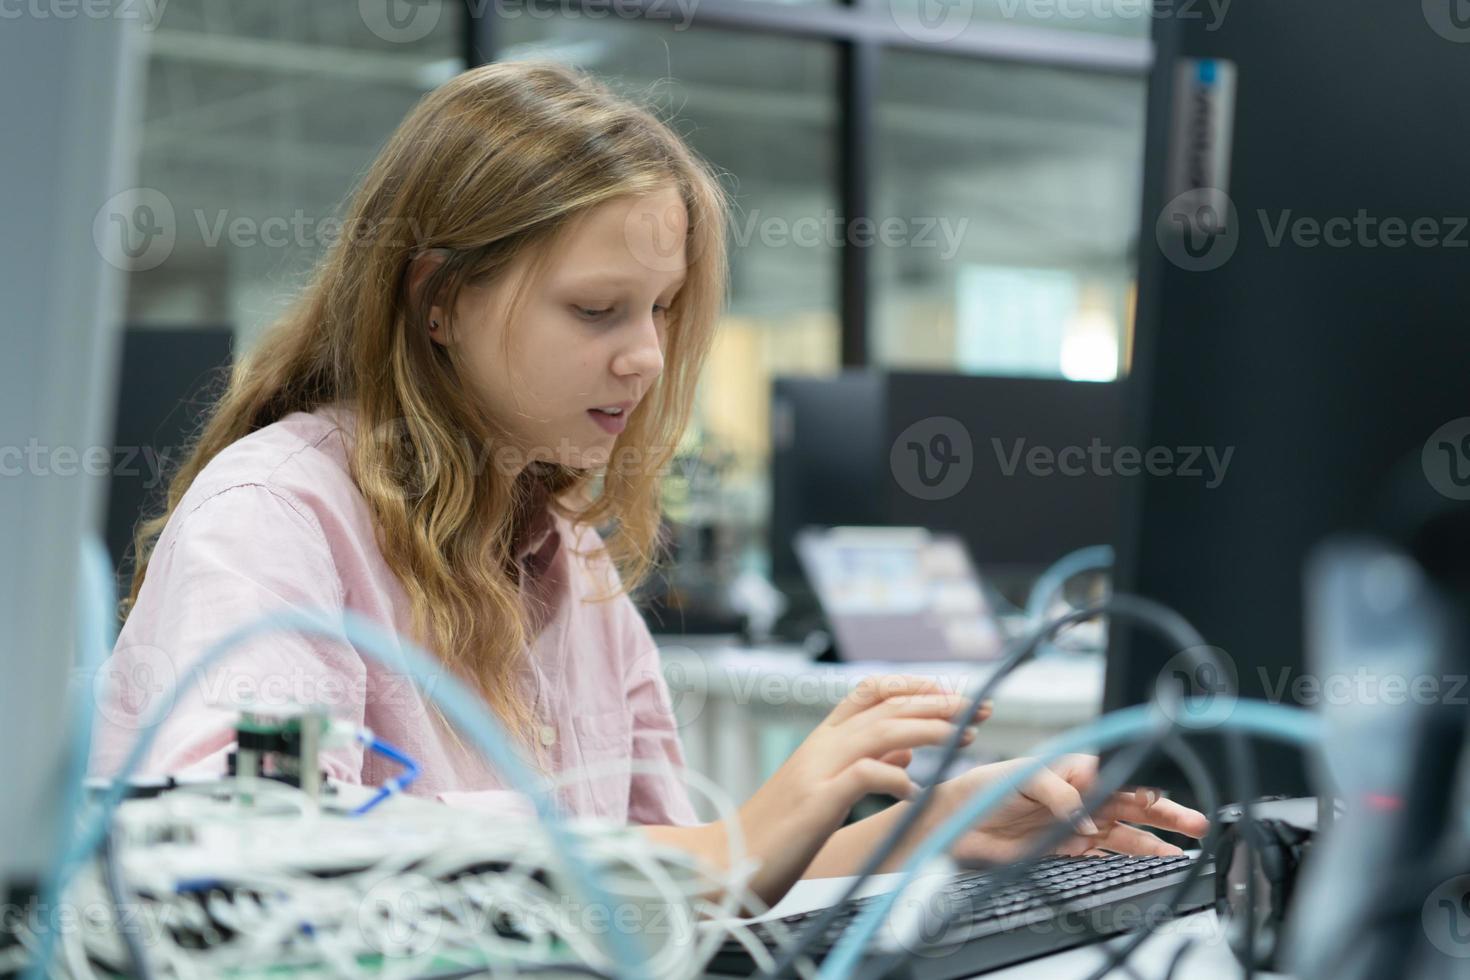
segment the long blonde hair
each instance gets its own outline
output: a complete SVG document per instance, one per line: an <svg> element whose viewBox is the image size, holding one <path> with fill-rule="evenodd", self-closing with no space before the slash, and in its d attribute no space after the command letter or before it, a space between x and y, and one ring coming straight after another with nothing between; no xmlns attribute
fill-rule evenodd
<svg viewBox="0 0 1470 980"><path fill-rule="evenodd" d="M166 509L136 529L136 564L123 616L137 600L153 547L186 490L209 461L232 442L291 413L346 400L357 412L350 470L374 515L381 551L412 601L415 638L479 690L509 730L526 739L534 719L512 677L530 637L517 583L513 547L532 508L545 505L577 524L614 528L605 550L628 590L635 587L658 561L661 477L690 418L696 384L728 286L725 247L728 202L717 175L649 108L624 99L580 72L550 63L519 62L486 65L463 73L424 97L397 129L352 196L343 229L292 306L238 364L168 488ZM429 338L428 311L435 303L452 312L462 287L493 282L522 257L539 267L570 222L601 202L675 185L688 212L687 279L668 313L664 370L614 445L611 463L601 473L540 462L516 478L484 462L505 434L474 400L455 356ZM433 248L445 259L412 297L407 288L410 261Z"/></svg>

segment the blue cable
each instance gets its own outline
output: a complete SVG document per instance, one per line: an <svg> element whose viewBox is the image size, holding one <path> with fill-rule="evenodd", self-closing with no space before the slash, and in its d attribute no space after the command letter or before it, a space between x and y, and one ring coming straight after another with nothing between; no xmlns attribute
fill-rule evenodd
<svg viewBox="0 0 1470 980"><path fill-rule="evenodd" d="M1185 728L1209 728L1220 724L1250 734L1272 737L1310 747L1320 742L1322 724L1318 717L1300 709L1253 700L1236 701L1228 718L1221 719L1207 712L1197 717L1193 711L1181 712L1177 722L1165 716L1156 705L1138 705L1107 714L1091 724L1066 732L1043 743L1027 765L986 787L970 799L918 845L903 866L898 884L866 907L846 929L823 963L817 980L838 980L851 976L873 936L918 871L1051 762L1063 754L1090 749L1098 751L1153 734L1176 723ZM1187 707L1196 699L1183 702Z"/></svg>
<svg viewBox="0 0 1470 980"><path fill-rule="evenodd" d="M613 910L612 899L582 857L582 848L565 827L544 781L528 767L500 724L473 693L437 659L408 640L349 610L327 612L288 610L260 618L234 630L212 645L173 688L175 692L196 681L242 643L264 634L291 631L344 640L388 669L397 669L411 677L425 694L433 699L497 769L505 774L511 786L530 798L577 891L591 904ZM62 862L56 878L60 895L79 867L96 850L111 821L112 814L125 795L129 778L140 767L175 699L162 698L83 833ZM620 928L609 928L605 942L618 976L634 980L641 977L642 953L632 936ZM50 960L50 949L33 959L32 970L41 977Z"/></svg>
<svg viewBox="0 0 1470 980"><path fill-rule="evenodd" d="M421 773L420 766L404 752L377 737L363 732L360 738L368 748L404 766L404 772L384 783L373 797L352 811L354 816L359 816L368 812L388 798L404 791Z"/></svg>
<svg viewBox="0 0 1470 980"><path fill-rule="evenodd" d="M1062 588L1071 579L1082 572L1107 569L1111 568L1114 562L1114 549L1108 545L1095 545L1081 548L1068 553L1053 563L1038 577L1029 593L1025 611L1029 619L1035 622L1041 622L1047 620L1046 605Z"/></svg>
<svg viewBox="0 0 1470 980"><path fill-rule="evenodd" d="M1027 600L1025 611L1028 623L1045 623L1048 619L1046 606L1065 586L1072 578L1084 572L1110 569L1114 563L1114 549L1108 545L1095 545L1081 548L1068 553L1050 565L1034 583ZM1043 650L1048 653L1071 652L1059 646L1055 637L1043 643Z"/></svg>

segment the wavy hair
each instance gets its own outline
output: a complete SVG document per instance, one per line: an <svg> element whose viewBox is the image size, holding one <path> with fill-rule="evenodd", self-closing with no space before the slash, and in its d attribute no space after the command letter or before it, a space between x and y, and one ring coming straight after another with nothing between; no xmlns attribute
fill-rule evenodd
<svg viewBox="0 0 1470 980"><path fill-rule="evenodd" d="M398 127L350 198L342 234L323 257L291 307L236 365L168 487L165 510L136 528L134 573L123 617L137 600L153 547L184 494L207 463L231 443L290 414L344 401L357 413L350 471L372 511L382 552L412 601L415 638L478 690L510 730L530 745L531 709L512 680L531 633L516 578L515 545L542 506L578 524L612 529L594 557L609 558L626 589L633 589L659 561L660 482L690 418L696 385L728 287L725 246L729 202L717 176L652 109L620 96L581 72L551 63L515 62L475 67L426 95ZM544 268L571 222L603 202L677 186L688 214L686 281L668 312L663 371L613 446L609 465L590 471L542 461L513 476L485 463L506 434L474 399L457 354L431 341L427 326L431 305L452 311L462 288L496 282L514 267ZM444 259L411 296L410 262L433 249ZM511 304L511 320L535 278L526 277Z"/></svg>

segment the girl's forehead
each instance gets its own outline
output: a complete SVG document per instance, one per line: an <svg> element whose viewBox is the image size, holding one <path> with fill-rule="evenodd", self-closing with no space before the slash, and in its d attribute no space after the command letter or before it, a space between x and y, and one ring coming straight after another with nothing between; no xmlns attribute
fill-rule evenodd
<svg viewBox="0 0 1470 980"><path fill-rule="evenodd" d="M626 253L636 254L652 243L664 248L686 236L688 225L688 214L681 195L676 188L670 187L642 195L617 198L595 206L569 224L561 244L566 252L583 252L611 255Z"/></svg>
<svg viewBox="0 0 1470 980"><path fill-rule="evenodd" d="M684 282L688 271L682 240L663 247L652 241L631 242L620 236L613 238L569 243L554 253L548 271L552 284L603 289L649 289L658 292L677 287Z"/></svg>

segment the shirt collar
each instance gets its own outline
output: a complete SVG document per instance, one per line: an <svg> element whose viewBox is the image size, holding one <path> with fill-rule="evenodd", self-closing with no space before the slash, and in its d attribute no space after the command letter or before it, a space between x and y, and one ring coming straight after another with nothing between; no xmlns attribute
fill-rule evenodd
<svg viewBox="0 0 1470 980"><path fill-rule="evenodd" d="M544 508L537 512L526 540L517 551L515 555L516 560L522 564L537 569L543 568L555 554L561 538L556 532L555 518L549 509Z"/></svg>

